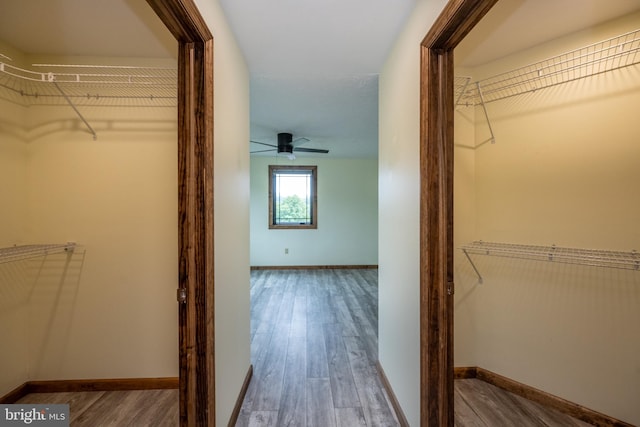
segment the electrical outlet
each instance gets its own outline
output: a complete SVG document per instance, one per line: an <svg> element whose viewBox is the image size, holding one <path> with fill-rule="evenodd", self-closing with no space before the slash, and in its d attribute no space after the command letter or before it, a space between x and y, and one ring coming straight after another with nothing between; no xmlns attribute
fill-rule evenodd
<svg viewBox="0 0 640 427"><path fill-rule="evenodd" d="M285 254L288 254L289 253L289 249L287 248L285 248L284 251Z"/></svg>

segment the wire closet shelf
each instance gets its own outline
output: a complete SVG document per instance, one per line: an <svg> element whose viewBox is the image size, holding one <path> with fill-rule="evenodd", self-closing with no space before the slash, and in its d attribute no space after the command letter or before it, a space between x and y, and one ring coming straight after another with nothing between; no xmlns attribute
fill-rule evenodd
<svg viewBox="0 0 640 427"><path fill-rule="evenodd" d="M456 77L454 82L456 105L479 105L546 88L622 68L640 63L640 29L639 29L590 45L485 79L473 83L470 77Z"/></svg>
<svg viewBox="0 0 640 427"><path fill-rule="evenodd" d="M0 264L19 261L46 256L48 255L67 252L68 253L73 252L76 246L76 243L67 243L63 244L44 244L22 245L4 248L0 248Z"/></svg>
<svg viewBox="0 0 640 427"><path fill-rule="evenodd" d="M35 64L33 68L40 68L49 70L44 72L24 69L5 62L0 62L0 96L6 100L25 106L36 105L65 105L69 103L78 106L138 106L173 107L177 105L177 70L173 68L125 66L89 65ZM6 60L6 55L0 55L0 60Z"/></svg>
<svg viewBox="0 0 640 427"><path fill-rule="evenodd" d="M475 241L460 247L482 283L482 277L470 255L483 255L552 262L607 268L623 269L640 271L640 253L634 250L628 252L560 247L555 245L547 246L542 246Z"/></svg>

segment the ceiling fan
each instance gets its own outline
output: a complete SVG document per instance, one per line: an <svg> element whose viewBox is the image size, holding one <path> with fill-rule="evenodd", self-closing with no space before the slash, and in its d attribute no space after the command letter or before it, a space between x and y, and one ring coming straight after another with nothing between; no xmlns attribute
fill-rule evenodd
<svg viewBox="0 0 640 427"><path fill-rule="evenodd" d="M309 139L304 137L293 139L293 135L290 133L278 133L278 144L276 145L250 140L251 143L267 146L272 148L255 151L250 152L253 153L257 153L275 151L278 153L286 153L292 156L294 152L320 153L325 154L329 153L329 150L324 149L308 148L298 146L310 141Z"/></svg>

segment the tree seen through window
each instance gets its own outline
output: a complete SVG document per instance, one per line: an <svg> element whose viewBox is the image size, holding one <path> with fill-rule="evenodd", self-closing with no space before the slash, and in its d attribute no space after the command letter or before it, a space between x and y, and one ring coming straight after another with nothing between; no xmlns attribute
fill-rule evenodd
<svg viewBox="0 0 640 427"><path fill-rule="evenodd" d="M270 213L269 228L316 228L317 221L316 216L317 211L316 184L317 166L276 166L270 165L269 209Z"/></svg>

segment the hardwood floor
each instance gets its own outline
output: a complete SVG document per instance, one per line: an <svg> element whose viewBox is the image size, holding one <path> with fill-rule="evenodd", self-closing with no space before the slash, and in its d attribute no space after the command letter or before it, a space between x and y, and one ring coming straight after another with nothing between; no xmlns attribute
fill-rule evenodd
<svg viewBox="0 0 640 427"><path fill-rule="evenodd" d="M251 347L254 372L236 427L280 426L313 427L370 426L393 427L399 424L376 370L377 352L377 270L368 269L322 270L254 270L251 275Z"/></svg>
<svg viewBox="0 0 640 427"><path fill-rule="evenodd" d="M501 426L508 427L516 426L529 427L583 427L591 425L572 417L541 405L509 392L481 380L475 379L456 379L454 388L455 426L484 427L497 427Z"/></svg>
<svg viewBox="0 0 640 427"><path fill-rule="evenodd" d="M251 273L251 322L253 378L244 402L236 427L287 426L303 427L308 426L334 427L373 426L391 427L399 424L376 370L377 352L377 270L256 270ZM588 424L510 393L480 380L471 379L455 381L455 426L497 427L502 426L584 426Z"/></svg>
<svg viewBox="0 0 640 427"><path fill-rule="evenodd" d="M343 427L371 426L392 427L399 424L376 370L377 352L377 270L256 270L251 273L251 348L254 373L236 426ZM61 393L36 393L27 395L16 403L70 403L71 427L111 427L178 426L178 390L145 390L141 391L108 391ZM581 427L587 424L476 379L455 380L455 426L476 427L524 426L547 427Z"/></svg>
<svg viewBox="0 0 640 427"><path fill-rule="evenodd" d="M159 390L100 391L82 392L50 393L32 393L20 399L17 403L50 404L69 404L70 425L74 427L128 427L152 426L175 427L179 425L178 389Z"/></svg>

